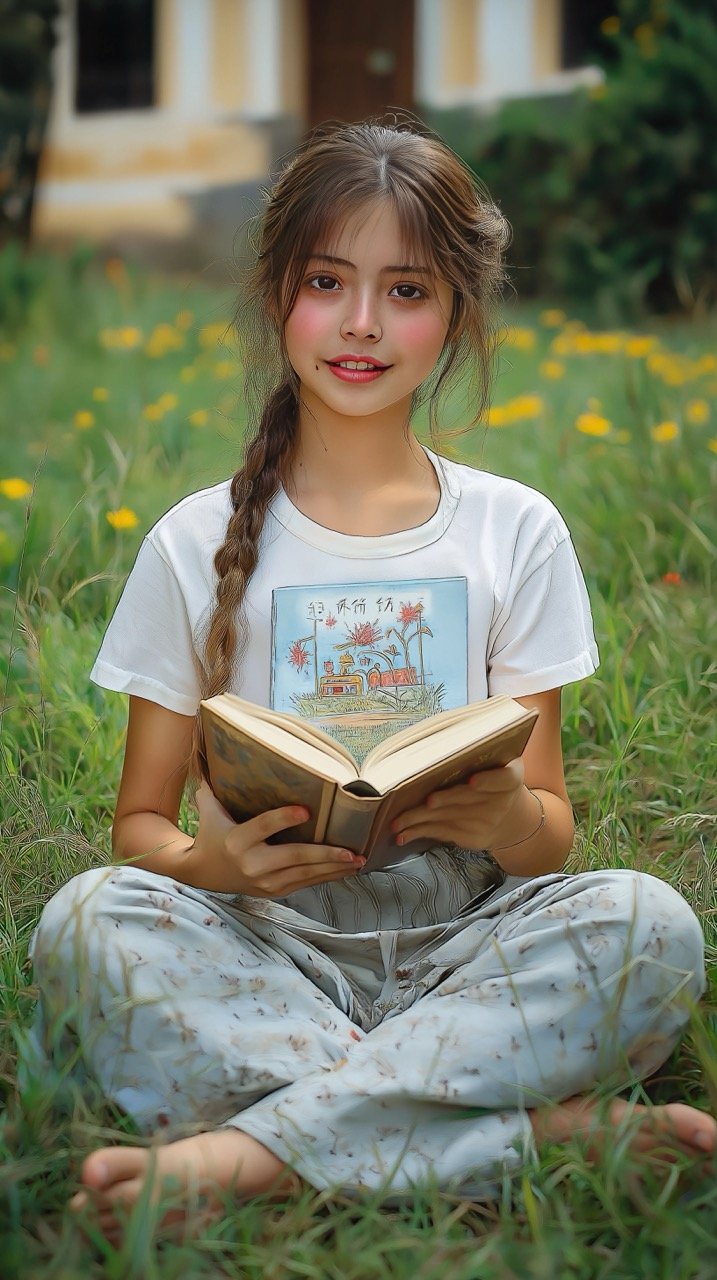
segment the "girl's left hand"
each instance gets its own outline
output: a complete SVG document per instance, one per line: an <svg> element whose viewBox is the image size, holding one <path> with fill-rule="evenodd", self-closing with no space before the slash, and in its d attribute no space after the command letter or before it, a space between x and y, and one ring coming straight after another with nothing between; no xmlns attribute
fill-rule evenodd
<svg viewBox="0 0 717 1280"><path fill-rule="evenodd" d="M505 766L480 772L472 776L464 783L431 793L422 806L406 811L393 821L392 828L398 846L416 839L431 839L439 843L450 842L462 847L479 850L501 845L500 831L523 790L524 784L524 768L522 759L517 758Z"/></svg>

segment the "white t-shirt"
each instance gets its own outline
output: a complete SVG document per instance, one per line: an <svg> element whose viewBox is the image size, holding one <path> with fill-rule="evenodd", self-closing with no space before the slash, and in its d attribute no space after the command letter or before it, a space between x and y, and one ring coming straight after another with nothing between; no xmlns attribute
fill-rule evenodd
<svg viewBox="0 0 717 1280"><path fill-rule="evenodd" d="M267 513L258 564L245 597L249 642L231 690L255 702L308 716L330 729L342 724L381 722L380 736L428 713L500 693L520 697L557 687L591 674L598 662L585 583L565 523L548 498L523 484L441 458L427 450L440 482L440 502L432 518L415 528L376 537L339 534L308 519L280 490ZM230 512L229 481L187 496L160 519L143 542L90 675L102 687L140 696L187 716L195 713L200 696L203 642L215 592L214 555L223 541Z"/></svg>

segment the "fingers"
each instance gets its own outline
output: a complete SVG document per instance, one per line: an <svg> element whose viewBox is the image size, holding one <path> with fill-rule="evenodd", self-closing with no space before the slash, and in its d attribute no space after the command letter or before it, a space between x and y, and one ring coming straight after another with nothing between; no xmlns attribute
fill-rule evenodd
<svg viewBox="0 0 717 1280"><path fill-rule="evenodd" d="M299 826L310 818L310 811L304 806L291 805L282 807L264 812L238 825L242 835L242 841L247 847L264 843L273 836L289 828Z"/></svg>
<svg viewBox="0 0 717 1280"><path fill-rule="evenodd" d="M336 863L316 864L309 868L290 867L265 878L266 886L264 890L265 896L277 899L306 888L331 881L342 880L358 873L366 859L361 859L351 866L345 866L337 870Z"/></svg>
<svg viewBox="0 0 717 1280"><path fill-rule="evenodd" d="M406 811L393 821L392 828L400 845L417 838L447 840L473 847L483 847L481 832L487 833L500 822L513 804L523 785L524 771L522 760L516 759L505 766L476 773L463 783L432 792L420 806Z"/></svg>
<svg viewBox="0 0 717 1280"><path fill-rule="evenodd" d="M327 845L292 842L267 843L270 838L306 821L310 812L303 806L286 806L264 813L244 823L238 824L227 838L227 847L240 880L239 890L256 896L282 897L296 890L356 873L365 864L365 859L354 854L351 850Z"/></svg>

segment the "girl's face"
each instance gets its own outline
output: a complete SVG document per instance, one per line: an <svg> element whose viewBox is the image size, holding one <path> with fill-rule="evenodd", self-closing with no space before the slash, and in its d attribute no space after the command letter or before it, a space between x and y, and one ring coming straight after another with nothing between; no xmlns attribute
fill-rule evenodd
<svg viewBox="0 0 717 1280"><path fill-rule="evenodd" d="M412 393L431 373L441 353L451 318L453 295L450 285L434 276L427 262L407 256L396 214L389 203L381 202L358 212L342 229L329 248L317 244L307 263L297 298L283 330L288 358L301 383L301 402L314 413L322 406L343 417L362 418L395 407L403 422L407 421Z"/></svg>

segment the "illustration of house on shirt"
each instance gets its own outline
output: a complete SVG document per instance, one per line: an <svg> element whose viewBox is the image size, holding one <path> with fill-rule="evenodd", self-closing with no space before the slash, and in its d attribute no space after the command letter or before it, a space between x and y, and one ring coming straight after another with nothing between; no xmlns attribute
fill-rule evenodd
<svg viewBox="0 0 717 1280"><path fill-rule="evenodd" d="M337 737L358 760L387 735L435 712L465 704L467 700L467 583L465 578L346 583L317 587L285 587L273 591L272 622L272 707L300 715Z"/></svg>

